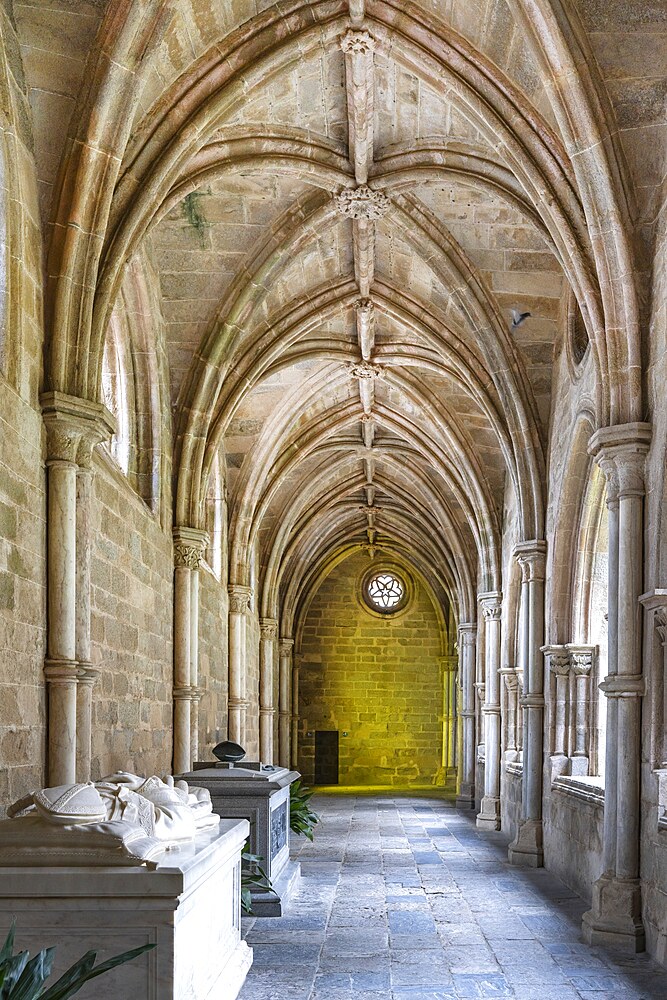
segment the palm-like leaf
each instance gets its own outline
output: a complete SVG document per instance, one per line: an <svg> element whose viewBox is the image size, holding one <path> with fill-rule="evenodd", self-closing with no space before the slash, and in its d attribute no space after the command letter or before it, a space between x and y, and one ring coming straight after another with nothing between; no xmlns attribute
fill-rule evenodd
<svg viewBox="0 0 667 1000"><path fill-rule="evenodd" d="M40 996L39 1000L67 1000L80 990L88 981L118 966L130 961L149 950L157 946L151 943L115 956L94 967L97 952L89 951L54 984Z"/></svg>

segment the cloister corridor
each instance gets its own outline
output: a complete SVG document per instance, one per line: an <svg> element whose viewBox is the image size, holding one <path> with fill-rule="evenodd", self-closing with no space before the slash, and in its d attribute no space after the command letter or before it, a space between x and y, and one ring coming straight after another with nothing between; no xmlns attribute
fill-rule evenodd
<svg viewBox="0 0 667 1000"><path fill-rule="evenodd" d="M455 809L450 791L413 790L398 794L342 787L319 795L312 801L322 817L312 844L304 839L294 848L302 867L301 887L283 918L246 919L244 932L254 951L254 963L238 1000L485 1000L498 997L530 1000L662 1000L667 995L664 970L644 954L629 956L581 943L581 916L586 907L581 898L547 870L515 868L507 864L507 838L499 833L480 832L475 826L474 812Z"/></svg>

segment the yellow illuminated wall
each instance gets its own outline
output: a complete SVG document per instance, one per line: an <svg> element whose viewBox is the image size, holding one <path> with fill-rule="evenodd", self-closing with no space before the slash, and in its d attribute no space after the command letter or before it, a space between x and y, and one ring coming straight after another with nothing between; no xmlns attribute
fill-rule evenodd
<svg viewBox="0 0 667 1000"><path fill-rule="evenodd" d="M412 573L413 597L408 609L395 618L379 618L366 611L358 599L361 578L370 567L368 556L361 553L351 556L331 572L313 599L304 624L301 648L299 766L307 781L314 781L314 734L316 730L339 730L339 782L348 785L418 785L441 782L443 698L442 669L443 636L431 599L417 577Z"/></svg>

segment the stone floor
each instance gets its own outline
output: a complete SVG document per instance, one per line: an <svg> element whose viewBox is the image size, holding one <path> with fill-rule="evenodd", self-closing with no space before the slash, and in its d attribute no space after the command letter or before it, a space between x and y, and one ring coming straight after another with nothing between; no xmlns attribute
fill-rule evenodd
<svg viewBox="0 0 667 1000"><path fill-rule="evenodd" d="M506 840L499 834L481 834L475 828L473 815L458 813L448 801L427 794L399 797L357 795L353 793L319 796L315 804L322 817L313 846L305 841L299 852L303 876L300 889L284 917L246 921L247 939L254 949L254 963L239 1000L430 1000L511 997L521 1000L605 1000L609 998L667 999L667 972L644 956L626 957L587 947L581 942L579 928L584 902L548 871L512 868L506 863Z"/></svg>

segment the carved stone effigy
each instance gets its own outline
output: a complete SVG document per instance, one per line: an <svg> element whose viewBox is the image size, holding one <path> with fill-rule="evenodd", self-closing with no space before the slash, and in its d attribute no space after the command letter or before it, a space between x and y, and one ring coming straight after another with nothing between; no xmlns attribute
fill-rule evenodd
<svg viewBox="0 0 667 1000"><path fill-rule="evenodd" d="M56 973L60 972L89 949L99 950L101 958L151 942L159 947L131 963L117 968L82 996L102 1000L128 996L143 1000L202 1000L212 996L225 1000L236 999L252 961L252 952L240 936L240 854L250 830L246 820L222 819L212 811L211 796L205 788L189 787L185 782L120 772L95 783L79 783L38 790L10 807L8 820L0 822L0 935L16 917L19 946L35 951L57 938ZM208 959L201 963L202 948Z"/></svg>

